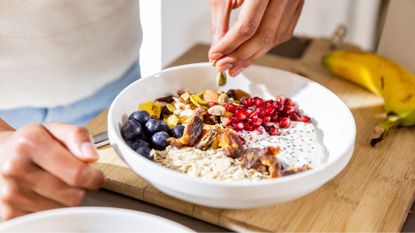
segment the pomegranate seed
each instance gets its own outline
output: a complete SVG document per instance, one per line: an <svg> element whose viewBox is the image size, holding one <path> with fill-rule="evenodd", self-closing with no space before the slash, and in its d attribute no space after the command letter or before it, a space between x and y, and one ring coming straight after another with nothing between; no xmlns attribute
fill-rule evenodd
<svg viewBox="0 0 415 233"><path fill-rule="evenodd" d="M253 118L254 116L258 116L258 112L250 110L249 109L250 113L248 115L249 118Z"/></svg>
<svg viewBox="0 0 415 233"><path fill-rule="evenodd" d="M304 115L300 117L300 121L307 123L310 123L311 122L311 118L305 115Z"/></svg>
<svg viewBox="0 0 415 233"><path fill-rule="evenodd" d="M239 138L243 145L244 143L245 145L246 141L243 137L239 136Z"/></svg>
<svg viewBox="0 0 415 233"><path fill-rule="evenodd" d="M235 110L235 116L240 120L245 120L247 117L247 113L246 115L245 110L237 108L239 109Z"/></svg>
<svg viewBox="0 0 415 233"><path fill-rule="evenodd" d="M271 120L271 116L264 116L263 115L262 120L263 123L267 123Z"/></svg>
<svg viewBox="0 0 415 233"><path fill-rule="evenodd" d="M262 125L262 119L257 116L251 118L252 122L253 125L258 126Z"/></svg>
<svg viewBox="0 0 415 233"><path fill-rule="evenodd" d="M227 112L228 111L229 112L234 113L236 109L236 106L232 104L225 104L224 106Z"/></svg>
<svg viewBox="0 0 415 233"><path fill-rule="evenodd" d="M255 133L259 134L263 134L263 129L261 128L257 128L253 130Z"/></svg>
<svg viewBox="0 0 415 233"><path fill-rule="evenodd" d="M247 131L252 131L254 129L253 125L249 122L244 122L244 129Z"/></svg>
<svg viewBox="0 0 415 233"><path fill-rule="evenodd" d="M264 104L264 100L262 98L258 97L254 97L253 102L254 100L254 105L257 107L262 107Z"/></svg>
<svg viewBox="0 0 415 233"><path fill-rule="evenodd" d="M275 106L275 101L271 100L267 100L266 102L265 100L265 106L267 107L271 106Z"/></svg>
<svg viewBox="0 0 415 233"><path fill-rule="evenodd" d="M289 128L291 123L291 120L287 117L282 117L281 119L280 117L279 124L280 128Z"/></svg>
<svg viewBox="0 0 415 233"><path fill-rule="evenodd" d="M232 125L235 130L240 131L244 129L244 123L242 122L233 122Z"/></svg>
<svg viewBox="0 0 415 233"><path fill-rule="evenodd" d="M294 113L296 109L294 107L290 106L286 106L285 108L284 106L283 113L286 114L288 116Z"/></svg>
<svg viewBox="0 0 415 233"><path fill-rule="evenodd" d="M278 135L280 134L279 130L274 126L269 126L267 131L269 134L273 136Z"/></svg>
<svg viewBox="0 0 415 233"><path fill-rule="evenodd" d="M248 97L244 98L241 102L241 104L248 107L253 105L254 103L253 99L251 97Z"/></svg>
<svg viewBox="0 0 415 233"><path fill-rule="evenodd" d="M239 118L235 116L234 115L231 119L231 122L238 122L239 120Z"/></svg>
<svg viewBox="0 0 415 233"><path fill-rule="evenodd" d="M283 111L284 107L284 105L282 104L277 104L276 106L276 110L280 112Z"/></svg>
<svg viewBox="0 0 415 233"><path fill-rule="evenodd" d="M254 112L254 111L250 109L246 109L245 111L248 116Z"/></svg>
<svg viewBox="0 0 415 233"><path fill-rule="evenodd" d="M286 98L284 104L285 106L289 106L293 107L297 105L289 98Z"/></svg>
<svg viewBox="0 0 415 233"><path fill-rule="evenodd" d="M273 106L267 106L266 108L266 112L268 115L272 115L276 110L277 109Z"/></svg>
<svg viewBox="0 0 415 233"><path fill-rule="evenodd" d="M291 121L300 121L300 117L295 113L294 113L289 116L289 117Z"/></svg>
<svg viewBox="0 0 415 233"><path fill-rule="evenodd" d="M271 116L271 120L272 122L276 122L277 121L279 116L278 113L279 112L274 112Z"/></svg>
<svg viewBox="0 0 415 233"><path fill-rule="evenodd" d="M255 112L257 112L258 116L262 117L263 116L266 114L266 109L263 107L259 107L255 109Z"/></svg>
<svg viewBox="0 0 415 233"><path fill-rule="evenodd" d="M285 100L283 96L279 96L278 98L277 96L276 103L279 105L283 105Z"/></svg>

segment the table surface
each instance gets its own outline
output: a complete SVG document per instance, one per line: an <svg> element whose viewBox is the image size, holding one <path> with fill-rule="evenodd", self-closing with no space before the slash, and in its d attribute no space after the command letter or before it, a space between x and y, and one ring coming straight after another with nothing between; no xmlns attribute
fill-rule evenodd
<svg viewBox="0 0 415 233"><path fill-rule="evenodd" d="M220 228L180 214L158 207L153 206L149 204L136 200L128 198L118 194L106 191L99 191L101 192L91 193L88 197L84 205L93 205L114 206L139 210L155 214L168 218L172 219L193 229L197 231L219 231L224 229ZM404 225L403 226L402 231L415 231L415 218L411 211ZM187 58L189 56L193 56L200 57L199 50L194 49L189 51L184 55L171 64L175 65L183 63ZM412 206L412 210L414 210L415 206Z"/></svg>

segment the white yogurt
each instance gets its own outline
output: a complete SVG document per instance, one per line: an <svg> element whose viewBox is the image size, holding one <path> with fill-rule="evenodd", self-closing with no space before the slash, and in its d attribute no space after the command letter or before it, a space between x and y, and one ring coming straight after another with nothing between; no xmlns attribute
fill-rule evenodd
<svg viewBox="0 0 415 233"><path fill-rule="evenodd" d="M244 131L239 133L246 141L246 147L254 147L261 148L271 146L279 146L282 152L276 156L285 166L292 167L300 167L307 164L313 168L319 167L326 160L326 154L320 139L318 137L315 126L311 123L296 122L292 122L290 128L286 129L279 129L281 134L277 136L271 136L266 132L259 134L252 132L248 132Z"/></svg>

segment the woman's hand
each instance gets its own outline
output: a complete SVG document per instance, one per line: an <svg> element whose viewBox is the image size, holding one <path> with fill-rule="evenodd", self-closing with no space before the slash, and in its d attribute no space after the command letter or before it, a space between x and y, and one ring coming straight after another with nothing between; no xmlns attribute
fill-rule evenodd
<svg viewBox="0 0 415 233"><path fill-rule="evenodd" d="M97 153L92 145L88 131L83 128L57 123L43 125L33 125L27 126L17 131L0 131L0 207L2 218L7 219L37 211L62 207L79 205L83 199L87 189L96 189L100 188L105 179L102 173L86 164L98 159Z"/></svg>
<svg viewBox="0 0 415 233"><path fill-rule="evenodd" d="M212 32L212 45L209 52L209 57L210 61L216 61L216 67L221 71L229 70L230 75L235 76L245 68L252 64L256 59L266 54L269 50L277 45L290 39L291 38L301 12L305 0L211 0ZM229 21L231 10L239 7L241 6L240 14L236 23L229 29Z"/></svg>

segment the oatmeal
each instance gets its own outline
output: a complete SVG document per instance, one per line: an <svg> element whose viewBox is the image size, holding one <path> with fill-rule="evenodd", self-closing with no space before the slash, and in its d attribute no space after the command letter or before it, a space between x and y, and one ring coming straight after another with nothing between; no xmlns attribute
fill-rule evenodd
<svg viewBox="0 0 415 233"><path fill-rule="evenodd" d="M169 168L194 177L202 177L207 179L224 180L242 180L246 179L253 180L258 180L268 178L268 176L253 169L242 168L240 160L236 160L229 157L221 150L210 150L204 151L188 147L180 149L170 146L163 151L153 151L154 158L154 162Z"/></svg>
<svg viewBox="0 0 415 233"><path fill-rule="evenodd" d="M256 180L271 179L303 172L320 166L326 160L325 151L318 134L317 130L310 117L304 114L293 100L281 96L268 100L258 97L252 97L246 92L239 90L219 91L205 90L196 94L186 90L179 90L176 95L170 95L140 104L137 111L129 115L128 121L121 126L121 134L128 145L140 155L164 167L195 177L217 180Z"/></svg>

